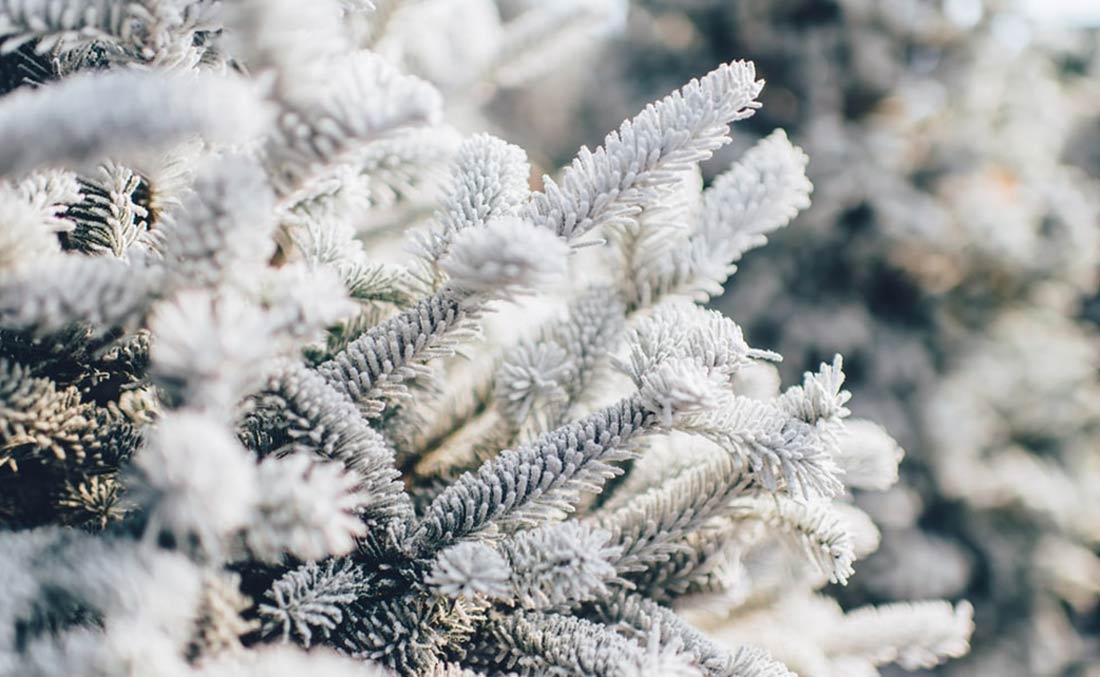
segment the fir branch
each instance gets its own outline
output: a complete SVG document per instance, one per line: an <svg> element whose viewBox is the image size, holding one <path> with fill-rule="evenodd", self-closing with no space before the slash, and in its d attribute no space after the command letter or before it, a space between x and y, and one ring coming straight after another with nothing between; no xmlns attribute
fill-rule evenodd
<svg viewBox="0 0 1100 677"><path fill-rule="evenodd" d="M801 502L782 496L737 499L730 506L730 514L737 520L755 520L786 533L798 542L810 563L831 582L845 584L853 572L852 564L856 557L853 541L846 524L827 501Z"/></svg>
<svg viewBox="0 0 1100 677"><path fill-rule="evenodd" d="M844 479L847 486L861 489L884 490L894 485L898 479L898 468L905 452L884 428L870 421L862 419L848 419L845 423L843 433L838 436L837 464L844 470Z"/></svg>
<svg viewBox="0 0 1100 677"><path fill-rule="evenodd" d="M36 41L35 49L39 53L46 53L57 47L70 49L95 41L101 41L132 45L136 47L155 44L157 37L154 31L158 14L164 14L166 4L149 0L94 0L90 3L77 0L7 0L0 5L0 35L3 39L0 51L9 52L29 41Z"/></svg>
<svg viewBox="0 0 1100 677"><path fill-rule="evenodd" d="M420 301L416 305L370 329L329 360L319 365L317 369L331 387L357 403L367 416L378 416L384 408L384 399L401 393L400 383L425 373L421 363L429 359L453 354L453 346L459 337L455 330L464 327L470 318L460 296L447 287L439 292Z"/></svg>
<svg viewBox="0 0 1100 677"><path fill-rule="evenodd" d="M215 142L237 142L258 136L271 116L250 85L237 78L206 73L172 74L127 70L79 74L38 89L16 91L0 100L0 127L3 150L0 154L0 175L17 175L45 166L96 161L109 156L119 161L140 160L158 150L163 151L196 134ZM37 143L20 143L25 138L36 138ZM51 129L50 135L38 134L40 129Z"/></svg>
<svg viewBox="0 0 1100 677"><path fill-rule="evenodd" d="M661 364L671 360L691 360L718 378L729 380L742 368L755 359L778 359L774 353L750 348L744 339L741 330L733 321L717 312L704 310L692 304L676 302L660 304L652 314L634 326L628 334L628 355L626 359L613 358L613 365L632 379L639 386L645 374L649 374Z"/></svg>
<svg viewBox="0 0 1100 677"><path fill-rule="evenodd" d="M722 66L652 105L605 138L604 145L593 152L584 147L571 165L566 168L559 183L544 176L544 192L534 194L524 216L570 241L595 228L628 221L636 216L643 205L659 202L675 182L678 173L709 157L713 151L728 141L727 124L750 116L759 105L755 100L764 83L755 80L755 69L751 63L735 62Z"/></svg>
<svg viewBox="0 0 1100 677"><path fill-rule="evenodd" d="M642 306L669 294L688 295L700 301L720 294L726 279L736 271L736 264L745 253L766 243L768 234L787 225L800 211L807 208L812 187L805 173L808 158L802 150L790 143L782 130L777 130L759 142L726 172L719 176L703 193L703 201L686 242L663 257L656 257L652 265L631 271L638 296L632 303Z"/></svg>
<svg viewBox="0 0 1100 677"><path fill-rule="evenodd" d="M614 464L632 456L628 446L636 436L658 427L659 416L643 407L637 398L628 398L574 423L544 434L534 441L515 450L506 450L473 472L464 474L432 501L412 537L413 549L429 552L456 540L482 531L494 525L533 524L571 510L583 491L595 491L616 472Z"/></svg>
<svg viewBox="0 0 1100 677"><path fill-rule="evenodd" d="M0 182L0 245L0 272L46 258L60 250L58 234L66 234L73 230L75 224L66 217L67 210L81 199L80 186L74 174L58 170L46 170L33 173L16 182Z"/></svg>
<svg viewBox="0 0 1100 677"><path fill-rule="evenodd" d="M326 65L348 53L352 46L343 20L340 0L316 0L307 4L285 0L239 0L219 7L229 51L252 73L275 80L274 86L278 95L318 86L317 79Z"/></svg>
<svg viewBox="0 0 1100 677"><path fill-rule="evenodd" d="M387 529L411 516L412 507L395 467L393 453L379 433L369 427L352 403L325 383L324 379L314 371L296 363L284 362L273 367L261 392L256 397L257 411L249 415L244 427L251 430L247 436L257 451L271 452L279 449L264 448L263 441L285 436L291 448L304 447L324 458L340 461L357 480L363 502L359 509L359 515L370 528Z"/></svg>
<svg viewBox="0 0 1100 677"><path fill-rule="evenodd" d="M80 184L75 174L62 170L44 170L29 174L14 184L14 188L24 199L42 212L44 224L51 230L59 232L67 231L72 228L72 224L67 218L65 212L81 199Z"/></svg>
<svg viewBox="0 0 1100 677"><path fill-rule="evenodd" d="M355 659L326 648L315 648L308 651L286 646L262 646L244 651L227 653L212 660L203 661L198 673L203 677L298 677L305 674L315 674L327 677L392 677L392 671L376 663Z"/></svg>
<svg viewBox="0 0 1100 677"><path fill-rule="evenodd" d="M353 551L357 540L367 535L366 525L357 517L369 499L361 492L359 479L354 473L345 471L341 463L320 461L303 452L282 457L268 457L258 465L259 494L254 521L245 534L245 541L249 551L262 561L279 562L286 553L300 560L315 561L330 556L341 556Z"/></svg>
<svg viewBox="0 0 1100 677"><path fill-rule="evenodd" d="M159 338L151 345L149 374L160 390L166 405L177 408L186 406L223 413L256 386L262 364L272 356L274 324L268 315L236 292L219 296L208 290L194 290L178 294L172 301L159 305L149 322L151 331Z"/></svg>
<svg viewBox="0 0 1100 677"><path fill-rule="evenodd" d="M674 478L629 501L615 511L597 513L593 518L595 523L612 534L611 543L621 548L621 555L614 563L617 571L624 576L643 572L689 546L689 536L700 530L714 518L732 515L730 502L750 489L751 481L743 477L736 463L726 455L716 455L712 460L684 471Z"/></svg>
<svg viewBox="0 0 1100 677"><path fill-rule="evenodd" d="M440 191L448 176L447 168L451 166L462 138L457 131L444 125L403 130L364 146L358 165L359 171L367 182L370 204L377 208L389 208L404 203L418 203L436 197L433 193Z"/></svg>
<svg viewBox="0 0 1100 677"><path fill-rule="evenodd" d="M0 271L11 271L27 265L32 262L44 260L60 251L60 244L56 233L43 222L42 212L16 194L5 185L0 190ZM72 223L64 224L63 230L71 229Z"/></svg>
<svg viewBox="0 0 1100 677"><path fill-rule="evenodd" d="M189 658L210 661L212 657L229 652L237 651L242 647L240 638L258 628L258 621L244 619L241 614L252 606L251 598L239 590L241 577L237 573L211 570L205 573L202 582L202 596L198 611L192 638L188 648Z"/></svg>
<svg viewBox="0 0 1100 677"><path fill-rule="evenodd" d="M454 598L462 597L470 601L480 597L490 599L508 599L511 591L509 583L513 573L507 561L493 548L485 544L468 541L456 544L439 552L425 581L440 594Z"/></svg>
<svg viewBox="0 0 1100 677"><path fill-rule="evenodd" d="M973 631L973 608L968 602L962 602L953 607L949 602L932 602L900 603L874 607L862 607L845 614L842 621L832 628L825 644L834 655L862 658L876 665L895 662L909 670L933 667L948 658L961 656L969 650L968 640Z"/></svg>
<svg viewBox="0 0 1100 677"><path fill-rule="evenodd" d="M441 201L441 210L437 212L435 225L412 241L411 248L420 261L428 282L439 276L433 269L447 254L456 235L466 229L481 226L496 218L517 215L528 196L528 175L530 171L525 151L486 134L480 134L469 138L460 145L453 163L451 185Z"/></svg>
<svg viewBox="0 0 1100 677"><path fill-rule="evenodd" d="M355 656L379 661L394 668L402 674L421 674L435 668L450 649L461 653L464 647L468 647L477 624L483 620L482 608L465 600L434 596L429 598L406 595L377 602L357 605L355 617L342 628L341 646Z"/></svg>
<svg viewBox="0 0 1100 677"><path fill-rule="evenodd" d="M842 488L835 462L826 441L809 424L794 418L774 403L733 396L716 409L687 417L679 423L680 429L703 436L722 447L765 488L773 492L781 490L806 497L818 496L827 497L837 494Z"/></svg>
<svg viewBox="0 0 1100 677"><path fill-rule="evenodd" d="M146 512L145 537L154 542L166 542L217 560L229 554L235 546L236 535L247 528L254 516L258 488L257 471L248 454L218 419L193 412L176 412L162 417L136 457L131 478L135 500Z"/></svg>
<svg viewBox="0 0 1100 677"><path fill-rule="evenodd" d="M382 398L402 393L401 382L427 373L423 364L430 359L453 355L453 347L469 330L469 321L477 317L486 301L493 298L508 299L549 283L563 274L567 249L561 241L550 234L512 218L501 218L484 227L465 231L452 247L441 268L450 278L448 284L413 307L371 329L330 360L317 367L332 385L362 406L368 415L378 415L383 407Z"/></svg>
<svg viewBox="0 0 1100 677"><path fill-rule="evenodd" d="M518 610L512 613L495 617L478 638L483 644L475 654L498 669L516 670L525 675L562 675L581 674L606 677L640 674L647 662L645 650L635 642L623 637L605 626L575 617L543 612Z"/></svg>
<svg viewBox="0 0 1100 677"><path fill-rule="evenodd" d="M687 535L681 547L669 552L664 561L650 564L646 570L631 575L629 579L635 593L665 604L669 604L689 594L697 592L726 592L744 583L745 572L741 561L743 532L740 524L727 520L717 520Z"/></svg>
<svg viewBox="0 0 1100 677"><path fill-rule="evenodd" d="M387 264L364 262L338 264L337 268L351 298L359 302L383 303L399 306L409 305L413 297L409 287L408 274L404 270Z"/></svg>
<svg viewBox="0 0 1100 677"><path fill-rule="evenodd" d="M119 522L133 510L133 506L122 500L123 488L119 482L115 473L100 475L94 475L75 484L71 481L66 481L63 494L56 501L58 511L62 514L61 523L95 529L105 529L109 524Z"/></svg>
<svg viewBox="0 0 1100 677"><path fill-rule="evenodd" d="M353 158L367 143L402 127L436 122L440 114L441 102L439 94L429 84L414 77L401 74L380 57L368 52L359 52L341 58L330 66L323 89L305 92L301 99L291 98L282 103L283 109L276 121L273 137L266 146L266 160L273 183L280 194L290 194L323 169Z"/></svg>
<svg viewBox="0 0 1100 677"><path fill-rule="evenodd" d="M601 598L608 594L610 583L618 576L612 563L620 558L620 549L611 543L611 534L575 521L567 521L518 532L501 542L500 547L511 570L511 581L515 603L526 609L549 610Z"/></svg>
<svg viewBox="0 0 1100 677"><path fill-rule="evenodd" d="M495 376L494 398L498 406L517 430L532 415L544 417L543 430L563 424L571 406L578 403L597 375L596 366L612 352L623 331L625 323L625 308L609 287L596 287L587 291L571 303L564 317L544 328L536 339L523 341L504 354Z"/></svg>
<svg viewBox="0 0 1100 677"><path fill-rule="evenodd" d="M785 391L778 401L779 406L796 418L811 424L826 423L835 423L848 416L851 412L844 406L851 397L850 393L842 389L845 377L842 368L842 358L837 354L831 364L822 363L817 373L805 372L802 386L793 386Z"/></svg>
<svg viewBox="0 0 1100 677"><path fill-rule="evenodd" d="M640 641L655 635L657 643L662 646L671 646L691 656L694 662L704 674L713 677L793 677L793 673L759 649L742 647L732 654L685 621L671 610L636 594L620 594L608 602L595 606L593 614L598 620L621 630L634 639Z"/></svg>
<svg viewBox="0 0 1100 677"><path fill-rule="evenodd" d="M67 245L89 254L109 254L125 260L128 248L140 242L148 248L153 242L148 220L149 210L139 202L138 193L142 185L142 178L130 169L109 161L98 168L97 176L82 182L83 201L68 211L75 226L67 238Z"/></svg>
<svg viewBox="0 0 1100 677"><path fill-rule="evenodd" d="M183 200L182 208L174 212L165 228L164 257L167 264L181 283L190 286L213 286L228 279L242 279L255 272L256 267L265 265L275 251L271 238L275 230L274 197L265 175L255 163L245 157L227 156L208 160L197 169L191 192Z"/></svg>
<svg viewBox="0 0 1100 677"><path fill-rule="evenodd" d="M20 364L0 357L0 469L9 465L16 471L20 460L39 457L40 453L60 461L68 459L82 460L86 454L83 439L93 425L94 419L87 404L83 403L78 391L71 387L59 390L50 379L32 377L28 369Z"/></svg>
<svg viewBox="0 0 1100 677"><path fill-rule="evenodd" d="M728 170L715 179L703 193L704 209L696 231L699 239L715 249L711 255L713 260L721 260L727 263L738 261L746 251L765 245L768 234L787 225L800 211L809 207L812 186L805 174L809 158L800 148L791 144L783 130L776 130L748 151Z"/></svg>
<svg viewBox="0 0 1100 677"><path fill-rule="evenodd" d="M564 277L568 247L561 239L546 231L535 227L516 217L503 216L489 222L481 228L463 230L450 245L446 255L439 263L440 270L446 275L449 286L468 296L509 300L534 290L547 288Z"/></svg>
<svg viewBox="0 0 1100 677"><path fill-rule="evenodd" d="M287 642L293 636L308 648L313 644L315 633L327 639L344 620L346 608L365 592L368 579L361 568L344 558L329 559L324 565L311 562L288 572L275 582L265 594L267 601L259 606L259 615L262 620L262 632L267 635L281 633L282 641Z"/></svg>
<svg viewBox="0 0 1100 677"><path fill-rule="evenodd" d="M568 402L568 395L561 383L567 380L572 366L570 357L562 346L555 342L531 342L521 343L509 350L495 373L494 399L511 426L517 429L532 415L537 415L543 409L563 408Z"/></svg>
<svg viewBox="0 0 1100 677"><path fill-rule="evenodd" d="M544 75L560 63L560 55L582 53L592 44L595 34L607 29L619 14L625 11L624 3L619 0L586 0L529 6L519 16L504 24L501 43L492 65L491 79L505 88L515 88Z"/></svg>
<svg viewBox="0 0 1100 677"><path fill-rule="evenodd" d="M129 266L117 260L68 255L51 258L36 266L30 267L0 281L0 328L29 330L38 335L55 333L78 324L86 324L94 336L103 336L115 330L136 327L157 297L160 277L157 271Z"/></svg>

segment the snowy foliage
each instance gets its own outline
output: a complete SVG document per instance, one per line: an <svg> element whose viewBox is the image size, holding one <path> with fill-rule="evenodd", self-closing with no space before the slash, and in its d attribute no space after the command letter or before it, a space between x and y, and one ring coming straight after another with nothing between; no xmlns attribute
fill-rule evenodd
<svg viewBox="0 0 1100 677"><path fill-rule="evenodd" d="M929 666L967 651L970 607L941 602L842 613L820 590L828 581L845 582L877 536L868 518L847 501L845 470L862 486L885 486L896 475L897 449L885 435L847 434L848 399L839 357L781 393L744 385L779 355L749 346L735 321L692 303L719 289L742 256L809 203L804 154L777 131L707 189L686 197L686 246L663 247L654 214L673 214L700 163L729 141L729 124L753 115L762 84L750 62L727 63L654 103L532 191L525 152L483 133L456 144L442 120L446 90L401 69L418 60L406 34L420 3L248 1L0 2L3 44L46 76L0 97L0 210L1 241L19 247L0 264L0 675L478 675L789 675L779 655L750 632L709 636L679 613L721 601L733 627L807 626L797 637L821 674L872 673L878 665ZM487 57L465 77L514 84L523 68L517 39L561 47L543 10L507 22L501 65ZM569 15L582 25L594 15L579 3Z"/></svg>
<svg viewBox="0 0 1100 677"><path fill-rule="evenodd" d="M632 5L627 35L581 75L587 86L577 100L533 92L523 108L577 110L594 124L561 130L537 120L529 138L547 137L560 157L662 90L729 54L751 58L768 82L759 114L735 127L734 147L747 148L778 125L807 153L814 202L785 229L765 233L773 245L739 262L737 279L713 305L736 317L749 341L782 353L781 377L791 379L838 351L844 354L853 415L876 421L907 451L899 487L877 495L895 481L897 447L865 420L846 427L862 441L839 461L856 500L882 527L882 545L838 596L847 608L871 601L943 597L971 600L977 627L972 655L937 670L948 675L1071 675L1090 671L1100 651L1097 538L1094 490L1100 483L1096 360L1100 257L1097 144L1098 34L1094 26L1036 23L1028 17L1039 5L1057 15L1054 5L1006 0L945 1L801 0L642 0ZM693 221L655 213L648 222L660 236L627 240L664 246ZM703 169L711 193L722 185L724 162ZM703 204L687 200L672 213L702 213ZM653 287L638 282L638 297ZM700 180L689 176L689 196ZM630 253L649 250L630 243Z"/></svg>

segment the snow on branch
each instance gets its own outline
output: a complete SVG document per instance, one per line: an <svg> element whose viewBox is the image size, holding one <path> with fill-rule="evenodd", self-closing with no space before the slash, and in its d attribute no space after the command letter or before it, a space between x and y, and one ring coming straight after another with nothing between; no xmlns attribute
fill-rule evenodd
<svg viewBox="0 0 1100 677"><path fill-rule="evenodd" d="M864 607L845 613L842 622L833 626L827 646L833 654L864 659L875 665L895 662L909 670L934 667L946 659L964 655L969 649L969 639L974 627L972 606L965 602L952 606L947 601L900 603L876 607Z"/></svg>
<svg viewBox="0 0 1100 677"><path fill-rule="evenodd" d="M751 483L739 473L734 463L725 455L718 456L692 468L636 497L614 511L597 513L594 518L598 525L612 533L611 542L622 549L621 556L615 560L615 568L624 575L646 571L654 564L668 559L669 555L684 549L691 535L714 518L731 515L730 501L749 490Z"/></svg>
<svg viewBox="0 0 1100 677"><path fill-rule="evenodd" d="M437 262L444 257L456 235L467 228L482 226L494 218L517 215L528 196L528 177L530 170L525 152L519 148L486 134L480 134L469 138L460 145L453 163L451 186L442 199L442 209L437 213L436 226L413 242L413 250L427 265Z"/></svg>
<svg viewBox="0 0 1100 677"><path fill-rule="evenodd" d="M671 293L704 300L721 294L724 283L736 269L736 264L745 253L766 243L768 234L787 225L800 211L809 207L812 186L806 175L807 156L801 149L791 144L782 130L777 130L759 142L728 170L715 179L703 192L701 205L688 216L692 224L681 246L649 254L649 258L634 254L643 264L630 271L637 296L632 303L642 306ZM675 234L664 233L660 240L677 241Z"/></svg>
<svg viewBox="0 0 1100 677"><path fill-rule="evenodd" d="M832 582L844 584L853 573L852 565L856 557L855 547L846 523L827 501L803 502L780 496L775 497L739 498L730 505L731 514L742 520L756 520L789 534L800 546L810 562Z"/></svg>
<svg viewBox="0 0 1100 677"><path fill-rule="evenodd" d="M240 142L260 136L271 119L269 108L249 83L240 78L203 72L172 74L135 70L115 70L78 74L45 88L19 90L0 99L0 175L16 175L42 167L54 167L68 163L85 163L110 156L119 161L148 158L157 150L166 150L195 135L217 142ZM34 143L23 143L24 139L35 139Z"/></svg>
<svg viewBox="0 0 1100 677"><path fill-rule="evenodd" d="M46 259L39 265L22 269L0 280L0 327L11 329L26 329L42 334L56 332L79 323L86 323L95 334L105 334L115 329L134 326L144 317L155 298L159 277L156 271L132 267L113 259L66 255Z"/></svg>
<svg viewBox="0 0 1100 677"><path fill-rule="evenodd" d="M318 368L334 386L363 406L368 414L377 415L383 406L382 397L403 393L400 383L425 372L424 361L453 354L454 346L487 301L495 298L510 299L556 281L564 274L568 247L551 233L513 217L502 217L481 228L464 230L439 268L449 276L447 284L438 292L422 300L411 308L372 328Z"/></svg>
<svg viewBox="0 0 1100 677"><path fill-rule="evenodd" d="M755 100L764 83L755 79L755 68L749 61L726 64L648 107L605 138L603 145L594 152L582 148L576 159L564 171L559 182L545 176L545 192L535 194L525 216L571 241L597 227L633 219L644 204L659 202L675 182L678 173L709 157L714 150L728 142L728 124L749 117L759 105Z"/></svg>
<svg viewBox="0 0 1100 677"><path fill-rule="evenodd" d="M266 159L274 185L281 194L291 193L324 169L343 162L354 160L357 153L369 142L404 127L437 122L441 112L442 101L438 92L427 82L401 73L380 57L369 52L362 51L341 56L329 65L323 84L287 98L276 120L273 136L266 145Z"/></svg>
<svg viewBox="0 0 1100 677"><path fill-rule="evenodd" d="M158 41L158 29L164 30L158 21L167 18L170 4L153 0L11 0L6 0L0 4L0 35L3 39L0 51L11 52L26 42L34 40L36 52L47 53L57 47L71 48L95 41L129 44L138 47L152 48Z"/></svg>

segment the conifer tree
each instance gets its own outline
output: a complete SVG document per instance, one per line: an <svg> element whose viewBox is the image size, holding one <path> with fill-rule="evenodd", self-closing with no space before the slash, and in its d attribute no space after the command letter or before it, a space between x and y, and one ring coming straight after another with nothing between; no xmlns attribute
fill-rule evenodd
<svg viewBox="0 0 1100 677"><path fill-rule="evenodd" d="M749 345L735 321L697 304L719 293L738 261L810 203L805 154L776 130L703 189L697 165L730 141L729 126L753 116L763 84L748 61L727 62L654 102L533 190L525 151L487 133L461 138L442 124L447 100L435 84L405 71L380 45L399 3L169 0L0 1L0 30L11 67L29 75L0 98L0 238L5 244L0 272L0 674L9 675L589 675L789 675L791 669L873 674L879 665L927 666L966 653L970 606L943 602L841 611L820 589L827 581L845 582L878 537L870 519L850 502L849 487L889 485L901 453L884 431L865 421L851 426L840 356L779 393L769 371L780 355ZM706 601L725 603L744 623L709 635L682 614ZM777 625L810 628L790 655L768 654L757 634Z"/></svg>

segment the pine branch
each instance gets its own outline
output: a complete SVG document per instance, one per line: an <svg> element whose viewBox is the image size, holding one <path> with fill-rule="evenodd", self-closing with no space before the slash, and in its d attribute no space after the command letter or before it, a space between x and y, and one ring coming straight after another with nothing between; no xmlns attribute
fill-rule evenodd
<svg viewBox="0 0 1100 677"><path fill-rule="evenodd" d="M853 572L852 564L856 558L854 544L846 524L827 501L801 502L782 496L754 498L742 498L734 501L730 507L731 514L738 520L756 520L793 537L800 545L806 557L822 575L827 577L830 582L845 584Z"/></svg>
<svg viewBox="0 0 1100 677"><path fill-rule="evenodd" d="M647 662L647 656L643 648L636 643L621 636L605 626L575 617L542 612L518 610L512 613L493 618L478 639L484 644L475 652L482 662L490 660L496 669L515 670L524 675L549 674L554 675L581 674L606 677L640 674Z"/></svg>
<svg viewBox="0 0 1100 677"><path fill-rule="evenodd" d="M394 465L393 453L379 433L369 427L352 403L325 383L320 375L298 364L284 363L274 366L261 393L256 396L257 409L245 422L250 445L260 452L280 451L265 446L264 440L284 435L291 449L298 447L309 449L321 457L338 461L356 478L363 502L359 509L360 518L372 529L388 530L411 517L412 507Z"/></svg>
<svg viewBox="0 0 1100 677"><path fill-rule="evenodd" d="M441 200L441 208L431 229L418 235L412 242L410 247L424 269L425 282L438 286L438 272L434 269L449 251L456 235L467 229L486 225L492 219L517 215L528 197L528 177L530 170L525 151L486 134L480 134L469 138L460 145L454 161L450 188Z"/></svg>
<svg viewBox="0 0 1100 677"><path fill-rule="evenodd" d="M268 601L259 606L263 634L281 633L283 643L293 636L307 648L313 645L315 634L326 640L345 619L345 609L365 593L368 579L363 570L347 559L330 559L324 565L311 562L288 572L275 582L265 595Z"/></svg>
<svg viewBox="0 0 1100 677"><path fill-rule="evenodd" d="M544 192L535 194L524 216L570 241L595 228L630 220L636 216L643 205L660 202L674 184L678 173L709 157L714 150L728 142L727 124L750 116L759 105L755 100L764 83L755 80L755 69L751 63L735 62L722 66L652 105L605 138L603 146L592 152L584 147L571 165L563 172L560 183L544 176Z"/></svg>
<svg viewBox="0 0 1100 677"><path fill-rule="evenodd" d="M37 90L18 90L0 100L0 139L4 148L0 155L0 175L13 176L42 167L98 161L108 156L122 162L148 157L158 150L164 151L197 134L210 141L231 142L257 137L271 116L250 85L240 79L206 73L170 74L131 70L78 74ZM28 138L36 139L36 143L21 143ZM41 129L50 129L50 134L40 134Z"/></svg>
<svg viewBox="0 0 1100 677"><path fill-rule="evenodd" d="M332 385L362 406L368 415L378 415L383 407L383 398L401 393L400 382L428 373L422 364L428 360L453 354L453 346L468 330L468 321L476 318L487 300L494 298L509 299L555 280L564 273L565 245L552 235L513 218L501 218L483 228L469 229L461 234L440 266L449 279L447 285L415 306L373 328L332 359L318 366L318 370Z"/></svg>
<svg viewBox="0 0 1100 677"><path fill-rule="evenodd" d="M309 179L329 167L351 159L369 142L403 127L436 122L440 114L441 102L439 94L429 84L414 77L401 74L381 58L368 52L358 52L341 58L331 65L323 87L315 91L306 91L300 99L292 97L282 103L283 110L277 119L273 136L266 146L266 160L273 183L280 194L287 195L298 189Z"/></svg>
<svg viewBox="0 0 1100 677"><path fill-rule="evenodd" d="M630 500L612 512L599 512L593 518L596 524L612 534L611 543L622 549L621 555L614 563L617 571L624 576L645 572L654 565L668 559L670 555L689 547L689 537L715 518L732 515L731 501L749 490L751 482L742 476L736 463L726 455L717 455L711 461L684 471L674 478Z"/></svg>
<svg viewBox="0 0 1100 677"><path fill-rule="evenodd" d="M102 336L116 330L136 327L157 297L160 278L157 271L129 266L117 260L69 255L51 258L42 264L21 271L0 281L0 328L29 330L40 336L61 331L78 324L86 324L94 336Z"/></svg>
<svg viewBox="0 0 1100 677"><path fill-rule="evenodd" d="M614 464L632 456L628 446L634 437L658 427L658 416L644 408L636 398L629 398L574 423L544 434L534 441L515 450L506 450L473 472L464 474L433 500L412 536L412 548L428 552L496 525L506 528L510 525L535 524L559 514L571 511L583 492L594 492L616 472Z"/></svg>
<svg viewBox="0 0 1100 677"><path fill-rule="evenodd" d="M933 667L946 659L964 655L969 649L968 641L974 629L972 605L964 601L953 607L949 602L900 603L875 607L863 607L845 614L842 622L833 627L825 644L834 655L863 658L875 665L895 662L909 670Z"/></svg>
<svg viewBox="0 0 1100 677"><path fill-rule="evenodd" d="M567 521L518 532L501 542L500 546L511 570L512 598L520 606L527 609L544 610L558 609L606 596L617 574L613 563L620 558L620 549L611 543L611 534L574 521Z"/></svg>

